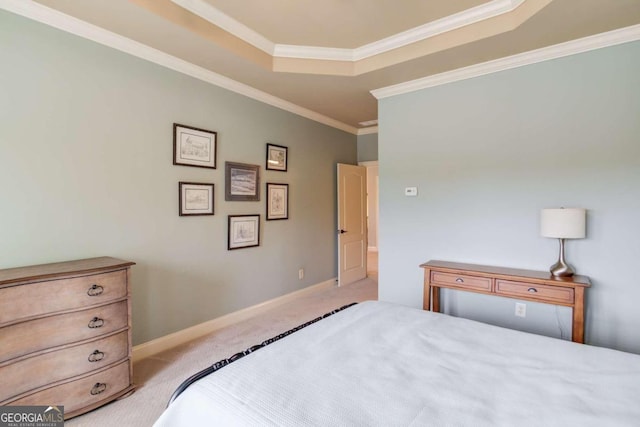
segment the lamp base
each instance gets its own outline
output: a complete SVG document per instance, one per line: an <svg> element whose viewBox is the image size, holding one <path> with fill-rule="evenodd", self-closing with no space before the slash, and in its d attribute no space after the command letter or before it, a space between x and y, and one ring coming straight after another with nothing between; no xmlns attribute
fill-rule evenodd
<svg viewBox="0 0 640 427"><path fill-rule="evenodd" d="M574 275L575 271L570 265L565 262L564 251L564 239L560 237L559 242L559 258L557 262L550 267L550 271L553 276L558 277L568 277Z"/></svg>
<svg viewBox="0 0 640 427"><path fill-rule="evenodd" d="M559 261L550 267L550 271L553 276L558 277L569 277L574 275L575 273L574 269L569 265L563 262Z"/></svg>

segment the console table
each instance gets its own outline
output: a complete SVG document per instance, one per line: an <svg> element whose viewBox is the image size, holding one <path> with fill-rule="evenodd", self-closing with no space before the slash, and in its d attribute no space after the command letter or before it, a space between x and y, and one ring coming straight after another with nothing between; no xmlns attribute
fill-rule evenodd
<svg viewBox="0 0 640 427"><path fill-rule="evenodd" d="M573 312L572 333L572 338L574 342L584 343L584 311L585 289L591 286L588 277L576 275L569 277L554 277L548 272L535 271L432 260L419 266L424 269L424 284L423 309L440 312L440 288L445 288L551 304L571 307Z"/></svg>

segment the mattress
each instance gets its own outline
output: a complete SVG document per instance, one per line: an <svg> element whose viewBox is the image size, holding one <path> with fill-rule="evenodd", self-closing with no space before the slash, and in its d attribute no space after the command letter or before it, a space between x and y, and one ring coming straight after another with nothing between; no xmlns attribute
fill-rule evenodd
<svg viewBox="0 0 640 427"><path fill-rule="evenodd" d="M640 426L640 356L502 328L464 319L383 302L369 301L349 307L249 354L193 383L172 402L156 422L155 427L207 425L236 426L622 426Z"/></svg>

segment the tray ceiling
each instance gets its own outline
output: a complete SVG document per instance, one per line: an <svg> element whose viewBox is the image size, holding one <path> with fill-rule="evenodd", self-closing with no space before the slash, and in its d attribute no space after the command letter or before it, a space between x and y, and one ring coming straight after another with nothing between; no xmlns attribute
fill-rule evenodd
<svg viewBox="0 0 640 427"><path fill-rule="evenodd" d="M371 91L437 75L624 28L636 28L640 23L640 0L410 0L399 2L392 0L104 0L0 0L0 7L32 17L54 11L56 22L69 18L74 25L83 22L115 34L202 70L242 88L236 91L254 91L273 104L292 111L291 106L298 106L311 118L325 117L324 122L355 133L364 127L359 123L377 119L377 102Z"/></svg>

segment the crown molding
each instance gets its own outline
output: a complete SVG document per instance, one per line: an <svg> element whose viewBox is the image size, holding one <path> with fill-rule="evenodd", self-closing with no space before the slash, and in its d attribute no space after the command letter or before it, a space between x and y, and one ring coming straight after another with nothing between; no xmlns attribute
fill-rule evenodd
<svg viewBox="0 0 640 427"><path fill-rule="evenodd" d="M319 47L295 45L290 45L276 44L273 53L273 57L288 58L337 61L345 61L354 62L354 51L350 49L323 47Z"/></svg>
<svg viewBox="0 0 640 427"><path fill-rule="evenodd" d="M241 39L259 49L275 57L302 59L339 61L358 61L426 39L450 31L504 14L511 12L527 0L492 0L480 5L397 34L353 49L277 44L267 38L222 12L203 0L170 0L170 1Z"/></svg>
<svg viewBox="0 0 640 427"><path fill-rule="evenodd" d="M374 97L381 99L472 78L546 61L625 43L640 40L640 24L631 26L543 48L458 69L394 85L373 90L371 92Z"/></svg>
<svg viewBox="0 0 640 427"><path fill-rule="evenodd" d="M183 8L217 26L261 50L273 56L276 44L266 38L258 33L202 0L169 0L173 3Z"/></svg>
<svg viewBox="0 0 640 427"><path fill-rule="evenodd" d="M364 59L417 42L469 25L501 15L513 11L526 0L493 0L470 9L460 12L386 38L354 49L353 54L353 60L356 61Z"/></svg>
<svg viewBox="0 0 640 427"><path fill-rule="evenodd" d="M31 0L0 0L0 8L75 35L143 59L156 64L261 102L309 119L352 134L357 135L358 129L352 126L297 105L211 71L133 40L114 33L47 7Z"/></svg>

